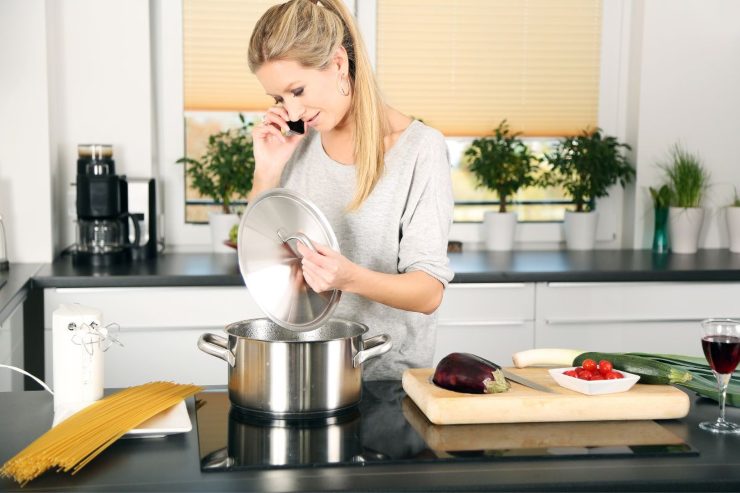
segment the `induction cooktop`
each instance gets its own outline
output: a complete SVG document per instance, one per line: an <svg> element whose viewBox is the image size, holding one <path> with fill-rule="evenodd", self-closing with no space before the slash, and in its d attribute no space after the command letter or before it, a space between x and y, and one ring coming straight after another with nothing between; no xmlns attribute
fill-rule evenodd
<svg viewBox="0 0 740 493"><path fill-rule="evenodd" d="M695 449L655 421L628 421L464 425L441 426L432 424L404 393L398 381L364 383L362 401L354 412L319 420L273 420L245 414L230 406L227 391L205 391L196 396L196 413L202 471L234 471L238 470L330 466L350 467L375 463L405 463L519 460L584 459L698 455Z"/></svg>

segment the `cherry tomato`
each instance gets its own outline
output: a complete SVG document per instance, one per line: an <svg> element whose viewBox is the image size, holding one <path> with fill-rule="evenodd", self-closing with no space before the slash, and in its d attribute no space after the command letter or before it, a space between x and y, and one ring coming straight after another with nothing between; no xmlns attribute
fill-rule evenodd
<svg viewBox="0 0 740 493"><path fill-rule="evenodd" d="M577 374L575 370L569 370L564 372L565 375L573 377L577 377Z"/></svg>
<svg viewBox="0 0 740 493"><path fill-rule="evenodd" d="M591 372L595 372L597 369L597 362L592 359L587 359L583 361L582 366L584 370L587 370Z"/></svg>
<svg viewBox="0 0 740 493"><path fill-rule="evenodd" d="M604 378L600 373L596 373L591 377L591 381L602 380L604 380Z"/></svg>
<svg viewBox="0 0 740 493"><path fill-rule="evenodd" d="M605 377L604 378L608 380L617 379L623 378L623 377L620 373L612 371L603 376Z"/></svg>
<svg viewBox="0 0 740 493"><path fill-rule="evenodd" d="M578 378L580 379L587 380L591 380L593 373L587 370L584 370L578 374Z"/></svg>
<svg viewBox="0 0 740 493"><path fill-rule="evenodd" d="M598 365L598 370L602 375L606 375L607 374L613 370L613 365L610 361L606 360L601 360Z"/></svg>

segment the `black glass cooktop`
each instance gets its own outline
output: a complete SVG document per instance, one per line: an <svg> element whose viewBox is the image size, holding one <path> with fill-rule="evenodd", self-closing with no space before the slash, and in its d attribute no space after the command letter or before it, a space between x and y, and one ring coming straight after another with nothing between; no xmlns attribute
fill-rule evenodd
<svg viewBox="0 0 740 493"><path fill-rule="evenodd" d="M429 461L538 460L572 458L584 459L698 455L698 452L664 427L654 421L500 424L438 426L431 423L402 390L399 382L365 382L362 400L356 411L324 420L286 421L247 416L231 408L227 393L223 391L202 392L196 396L198 432L202 471L222 471L292 467L349 466L372 463L419 463Z"/></svg>

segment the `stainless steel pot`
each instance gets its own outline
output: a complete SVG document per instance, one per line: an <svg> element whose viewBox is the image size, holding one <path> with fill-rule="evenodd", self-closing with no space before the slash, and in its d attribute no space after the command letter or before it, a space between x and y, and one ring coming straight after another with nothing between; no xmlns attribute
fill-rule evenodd
<svg viewBox="0 0 740 493"><path fill-rule="evenodd" d="M228 380L229 396L233 405L250 412L265 413L272 416L308 418L342 413L358 404L361 398L361 374L363 362L383 354L391 348L390 336L383 334L363 340L362 336L368 331L367 325L339 319L332 319L313 331L295 332L280 326L267 318L236 322L225 327L229 339L210 333L202 334L197 345L203 351L228 362Z"/></svg>

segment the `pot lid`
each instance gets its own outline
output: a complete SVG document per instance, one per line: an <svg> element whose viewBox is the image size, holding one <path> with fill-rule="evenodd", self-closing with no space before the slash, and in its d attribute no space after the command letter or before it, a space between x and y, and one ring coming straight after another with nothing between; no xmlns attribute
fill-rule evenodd
<svg viewBox="0 0 740 493"><path fill-rule="evenodd" d="M303 277L300 254L297 249L297 242L302 242L311 248L316 241L339 252L339 245L330 223L320 210L309 200L292 190L277 188L263 193L249 204L241 220L238 235L238 255L240 271L250 293L261 309L272 321L281 326L294 331L309 331L321 325L332 315L342 293L338 290L318 293L312 290Z"/></svg>

